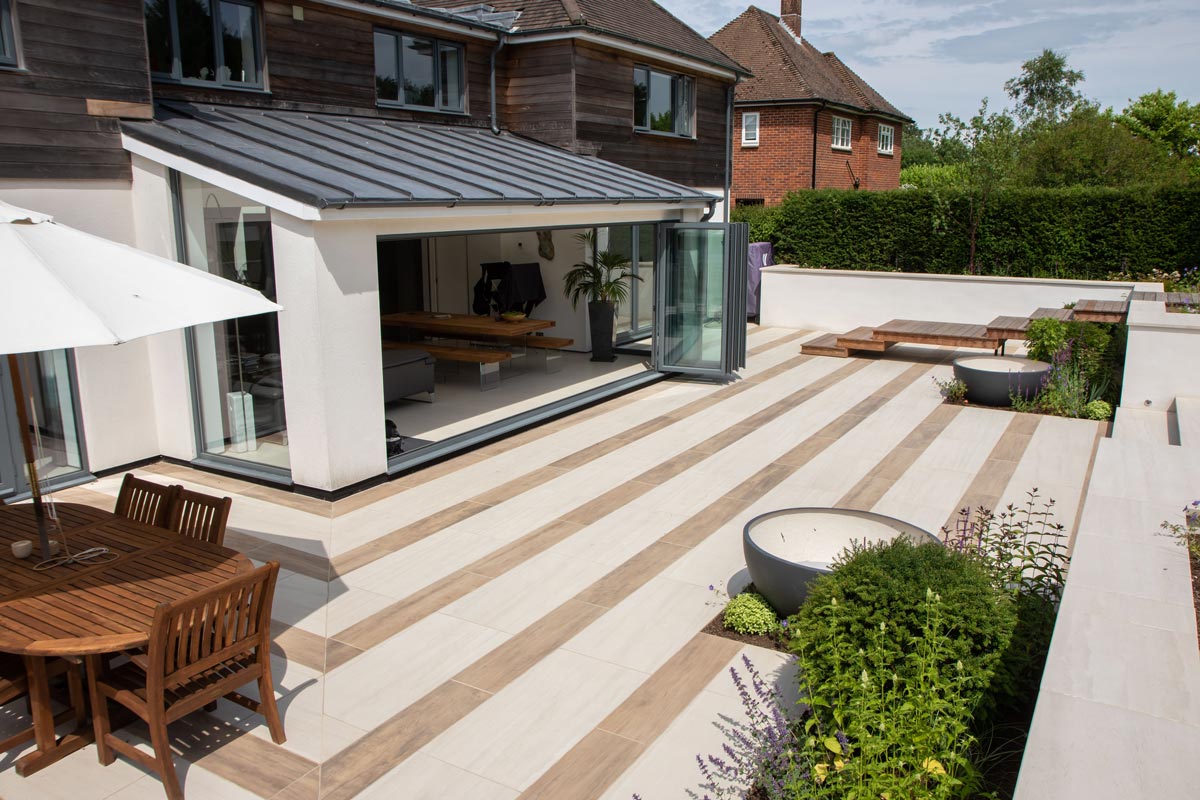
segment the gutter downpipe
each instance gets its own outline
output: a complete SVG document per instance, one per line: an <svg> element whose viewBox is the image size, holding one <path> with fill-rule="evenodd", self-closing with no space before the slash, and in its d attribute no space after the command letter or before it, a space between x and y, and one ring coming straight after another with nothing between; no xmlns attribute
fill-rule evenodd
<svg viewBox="0 0 1200 800"><path fill-rule="evenodd" d="M491 132L498 136L501 132L498 122L496 91L496 58L501 49L506 45L506 39L504 34L499 34L496 46L491 53L490 58L490 124Z"/></svg>
<svg viewBox="0 0 1200 800"><path fill-rule="evenodd" d="M827 103L822 103L814 109L814 115L812 131L812 149L811 189L817 189L817 134L819 113L827 107Z"/></svg>

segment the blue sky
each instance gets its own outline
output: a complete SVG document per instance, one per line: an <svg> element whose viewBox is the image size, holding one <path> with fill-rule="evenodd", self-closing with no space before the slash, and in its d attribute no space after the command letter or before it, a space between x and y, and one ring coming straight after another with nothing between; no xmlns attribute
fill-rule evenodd
<svg viewBox="0 0 1200 800"><path fill-rule="evenodd" d="M1003 82L1019 73L1021 63L1049 47L1067 56L1070 67L1084 71L1083 94L1119 110L1140 94L1159 88L1175 91L1182 99L1200 102L1200 7L1195 0L1152 0L1148 2L1040 2L1030 0L804 0L803 36L822 51L832 50L895 105L926 127L935 126L939 112L948 111L964 117L972 115L985 95L994 107L1008 103ZM664 6L706 36L745 10L745 0L658 0ZM778 0L764 0L759 7L778 15Z"/></svg>

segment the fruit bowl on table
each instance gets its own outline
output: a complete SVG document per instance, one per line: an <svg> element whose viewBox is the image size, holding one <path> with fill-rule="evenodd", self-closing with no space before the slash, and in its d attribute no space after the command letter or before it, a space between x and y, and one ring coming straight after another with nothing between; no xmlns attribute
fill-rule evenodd
<svg viewBox="0 0 1200 800"><path fill-rule="evenodd" d="M518 322L526 319L526 314L519 312L504 312L500 314L501 320L509 322Z"/></svg>

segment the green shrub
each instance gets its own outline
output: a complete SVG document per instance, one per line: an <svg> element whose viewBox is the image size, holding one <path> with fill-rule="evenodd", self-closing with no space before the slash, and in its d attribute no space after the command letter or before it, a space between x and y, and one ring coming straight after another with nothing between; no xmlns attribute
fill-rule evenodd
<svg viewBox="0 0 1200 800"><path fill-rule="evenodd" d="M957 378L939 379L934 376L933 381L942 396L947 403L959 405L965 401L967 387L965 383Z"/></svg>
<svg viewBox="0 0 1200 800"><path fill-rule="evenodd" d="M1102 400L1096 400L1087 404L1084 410L1086 418L1091 420L1102 421L1110 419L1112 416L1113 410L1110 404Z"/></svg>
<svg viewBox="0 0 1200 800"><path fill-rule="evenodd" d="M753 592L744 592L731 599L724 610L723 623L725 627L743 635L765 635L773 632L779 627L778 619L774 610L761 595Z"/></svg>
<svg viewBox="0 0 1200 800"><path fill-rule="evenodd" d="M836 626L856 650L875 647L880 625L889 626L886 658L900 664L906 643L921 636L926 623L924 602L928 589L942 598L942 623L949 640L944 653L947 665L963 661L963 675L969 686L969 706L973 707L988 685L996 665L1010 641L1016 621L1012 598L998 594L985 567L963 554L937 544L915 545L902 538L892 542L854 547L838 558L832 572L815 580L791 627L795 649L832 639ZM810 650L805 656L813 663L816 676L837 675L843 668L835 651ZM904 677L903 664L896 670Z"/></svg>
<svg viewBox="0 0 1200 800"><path fill-rule="evenodd" d="M962 188L966 182L966 170L962 164L921 164L902 168L900 178L900 186L922 189Z"/></svg>
<svg viewBox="0 0 1200 800"><path fill-rule="evenodd" d="M1029 358L1045 362L1050 362L1067 341L1067 330L1066 323L1054 318L1048 317L1030 321L1026 331L1026 339L1027 353Z"/></svg>

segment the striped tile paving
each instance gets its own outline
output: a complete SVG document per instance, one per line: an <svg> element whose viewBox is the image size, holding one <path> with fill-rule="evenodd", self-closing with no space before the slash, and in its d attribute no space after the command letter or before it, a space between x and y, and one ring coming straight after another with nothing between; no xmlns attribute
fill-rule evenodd
<svg viewBox="0 0 1200 800"><path fill-rule="evenodd" d="M707 584L735 587L743 580L739 531L748 517L772 507L813 504L915 513L931 528L952 520L959 506L1008 502L1039 478L1066 497L1063 510L1073 523L1098 436L1096 425L1062 425L1035 417L941 405L930 376L945 377L950 351L897 352L881 358L835 361L798 355L807 332L764 330L750 340L750 362L742 380L723 386L677 381L657 384L334 504L164 464L145 469L146 476L235 494L232 543L257 558L278 558L283 566L275 614L275 670L289 742L274 746L258 721L224 704L173 729L189 798L313 800L364 798L597 798L647 781L684 790L697 782L693 761L662 756L710 739L704 725L681 724L717 709L736 714L737 698L721 687L721 675L745 650L738 643L699 632L716 611ZM153 779L123 761L102 769L90 748L25 781L0 771L0 795L7 798L63 796L62 785L75 785L71 798L145 796ZM116 492L119 476L59 494L61 499L104 506Z"/></svg>

